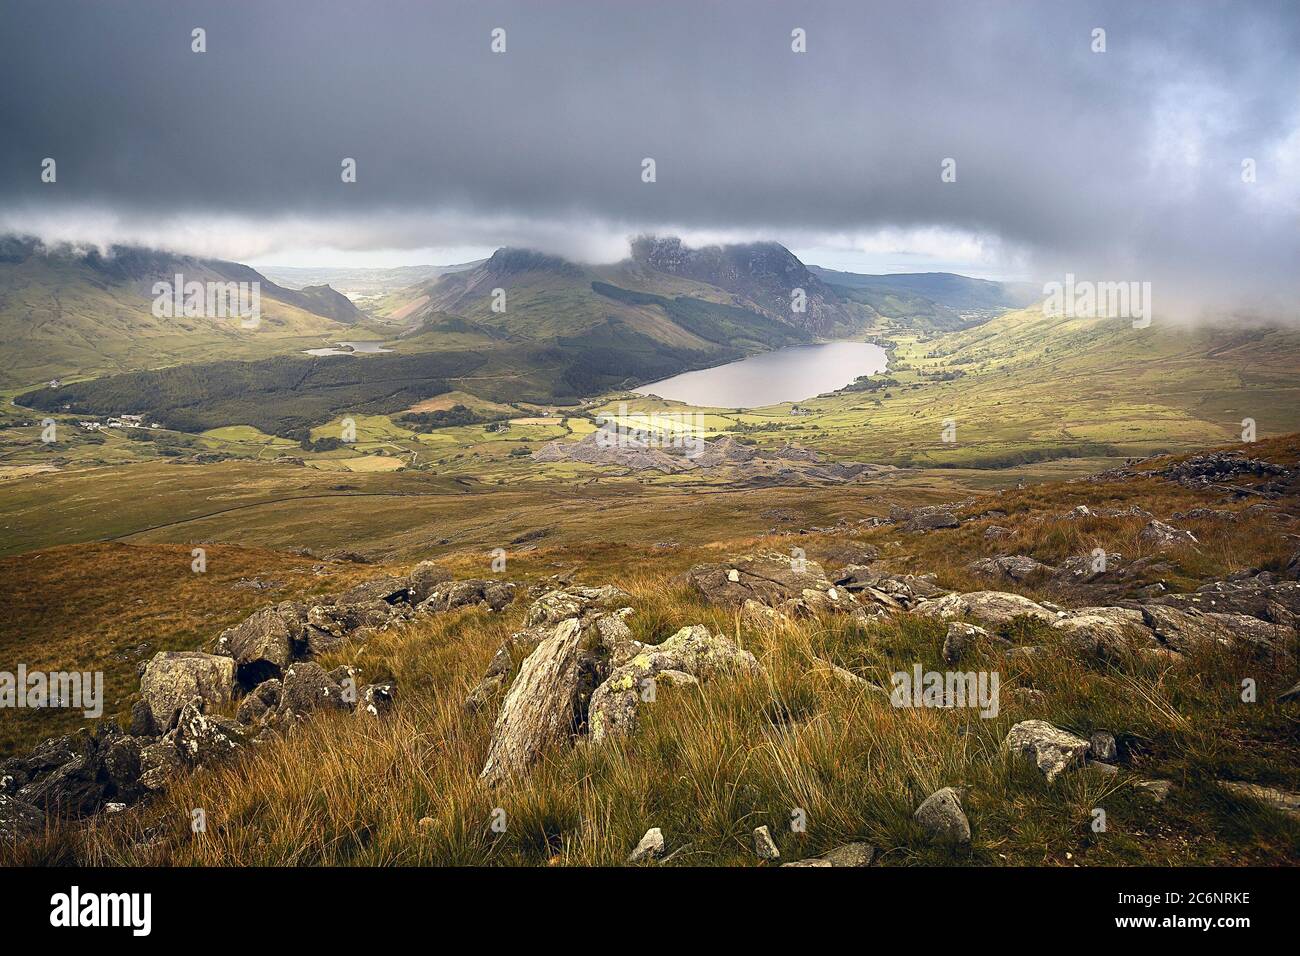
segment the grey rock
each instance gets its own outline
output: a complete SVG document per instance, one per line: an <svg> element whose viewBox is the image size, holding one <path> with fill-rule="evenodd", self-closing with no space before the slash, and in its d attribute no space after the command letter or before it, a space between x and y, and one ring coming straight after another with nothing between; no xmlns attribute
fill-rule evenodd
<svg viewBox="0 0 1300 956"><path fill-rule="evenodd" d="M1099 731L1092 734L1089 741L1090 747L1090 757L1095 760L1106 762L1114 761L1118 755L1117 743L1115 737L1107 732Z"/></svg>
<svg viewBox="0 0 1300 956"><path fill-rule="evenodd" d="M761 860L775 860L780 858L780 852L772 838L768 826L764 825L757 828L753 831L754 849L756 854Z"/></svg>
<svg viewBox="0 0 1300 956"><path fill-rule="evenodd" d="M661 828L655 827L648 830L628 858L628 863L637 863L656 858L663 854L665 843Z"/></svg>
<svg viewBox="0 0 1300 956"><path fill-rule="evenodd" d="M971 839L970 825L962 807L960 792L953 787L944 787L926 798L917 809L914 815L914 820L925 829L932 842L943 843L969 843Z"/></svg>
<svg viewBox="0 0 1300 956"><path fill-rule="evenodd" d="M1042 720L1029 720L1014 724L1003 743L1003 749L1013 754L1029 757L1050 783L1064 770L1082 761L1089 749L1089 741L1054 726Z"/></svg>
<svg viewBox="0 0 1300 956"><path fill-rule="evenodd" d="M155 724L160 728L169 728L182 707L195 697L201 698L209 708L216 709L231 703L235 673L235 662L232 658L196 652L172 651L158 653L148 662L141 683L141 692L150 709Z"/></svg>

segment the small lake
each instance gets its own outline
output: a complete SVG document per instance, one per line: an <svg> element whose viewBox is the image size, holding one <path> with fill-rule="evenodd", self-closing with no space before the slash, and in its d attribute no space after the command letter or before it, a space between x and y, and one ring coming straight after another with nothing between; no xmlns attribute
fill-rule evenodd
<svg viewBox="0 0 1300 956"><path fill-rule="evenodd" d="M392 350L383 347L383 343L378 341L359 341L357 342L341 342L334 346L304 350L306 354L317 356L365 353L369 354L387 352ZM351 351L341 346L351 346Z"/></svg>
<svg viewBox="0 0 1300 956"><path fill-rule="evenodd" d="M651 394L701 407L738 408L756 408L779 403L798 402L848 385L860 376L880 373L887 368L887 357L883 348L872 344L852 342L833 342L824 344L791 347L753 356L718 367L685 373L635 389L639 394Z"/></svg>

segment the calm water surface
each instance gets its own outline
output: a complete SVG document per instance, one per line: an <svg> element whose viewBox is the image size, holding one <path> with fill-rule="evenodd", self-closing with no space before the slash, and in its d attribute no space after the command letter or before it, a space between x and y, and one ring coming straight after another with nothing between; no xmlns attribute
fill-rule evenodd
<svg viewBox="0 0 1300 956"><path fill-rule="evenodd" d="M888 367L886 353L879 345L851 342L833 342L824 344L792 347L754 356L718 367L689 372L643 386L635 391L704 407L735 408L755 408L778 403L798 402L847 385L859 376L880 373Z"/></svg>

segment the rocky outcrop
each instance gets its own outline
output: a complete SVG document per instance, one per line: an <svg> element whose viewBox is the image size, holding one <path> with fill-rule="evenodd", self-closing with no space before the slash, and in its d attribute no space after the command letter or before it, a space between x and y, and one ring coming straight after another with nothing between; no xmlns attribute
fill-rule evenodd
<svg viewBox="0 0 1300 956"><path fill-rule="evenodd" d="M801 560L775 551L736 557L725 563L696 565L689 570L686 580L709 604L726 607L741 607L747 599L773 607L787 601L803 598L805 590L825 594L834 588L820 565L810 560Z"/></svg>

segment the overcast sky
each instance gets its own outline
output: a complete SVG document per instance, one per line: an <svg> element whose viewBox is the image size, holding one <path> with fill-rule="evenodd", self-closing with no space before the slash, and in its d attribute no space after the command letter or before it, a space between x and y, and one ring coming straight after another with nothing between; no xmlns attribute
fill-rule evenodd
<svg viewBox="0 0 1300 956"><path fill-rule="evenodd" d="M762 2L403 2L111 0L0 0L0 229L87 242L131 241L256 262L375 264L464 259L503 244L529 245L597 262L621 257L630 233L671 230L697 241L772 237L822 265L861 271L946 269L984 275L1148 280L1157 300L1229 304L1258 296L1300 299L1300 2L1119 2L766 3ZM43 158L57 159L57 183L41 183ZM341 182L342 158L357 160L357 183ZM194 27L206 29L207 53L191 52ZM794 28L806 30L807 53L790 50ZM490 33L506 30L506 53L492 53ZM641 182L645 157L656 160L657 182ZM956 160L956 182L940 181L945 158ZM1246 158L1255 160L1257 182L1241 181ZM1105 29L1105 53L1093 52L1095 28Z"/></svg>

